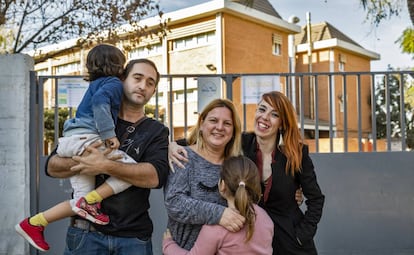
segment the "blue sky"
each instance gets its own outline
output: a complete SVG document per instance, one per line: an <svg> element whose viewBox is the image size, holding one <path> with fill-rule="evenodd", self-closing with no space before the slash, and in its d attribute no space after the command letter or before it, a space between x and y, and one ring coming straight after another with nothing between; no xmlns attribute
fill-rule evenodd
<svg viewBox="0 0 414 255"><path fill-rule="evenodd" d="M377 61L371 61L371 71L386 71L388 64L395 68L405 69L409 67L414 67L414 62L408 54L402 54L398 44L394 43L399 37L404 29L412 25L406 7L406 1L402 0L403 9L398 17L394 16L390 20L385 20L377 27L375 27L365 20L366 14L360 5L360 0L270 0L270 2L278 13L286 20L292 15L299 17L301 21L297 24L301 26L306 24L306 12L311 12L311 23L318 23L327 21L366 49L377 53L381 55L381 59ZM160 0L160 5L163 10L167 12L199 4L208 1L196 0L175 1L167 0Z"/></svg>

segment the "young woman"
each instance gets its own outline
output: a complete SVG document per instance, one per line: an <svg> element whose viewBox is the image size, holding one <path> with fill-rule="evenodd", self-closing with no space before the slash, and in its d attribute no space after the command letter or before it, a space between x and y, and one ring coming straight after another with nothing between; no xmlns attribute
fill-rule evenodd
<svg viewBox="0 0 414 255"><path fill-rule="evenodd" d="M263 197L260 204L267 212L272 219L275 225L273 244L274 254L302 254L306 255L317 254L313 238L316 233L317 227L321 217L324 201L324 197L317 182L314 166L309 155L308 146L304 144L297 123L295 110L288 98L282 92L274 91L262 95L262 98L257 107L255 119L254 133L244 133L242 139L242 145L244 154L255 162L258 167L263 187ZM304 214L295 200L295 193L298 188L302 188L303 193L306 198L306 210Z"/></svg>

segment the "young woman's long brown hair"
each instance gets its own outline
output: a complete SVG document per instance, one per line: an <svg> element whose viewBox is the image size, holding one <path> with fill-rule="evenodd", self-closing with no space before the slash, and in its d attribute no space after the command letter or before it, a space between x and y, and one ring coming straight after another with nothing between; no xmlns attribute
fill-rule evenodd
<svg viewBox="0 0 414 255"><path fill-rule="evenodd" d="M224 181L226 188L226 195L235 198L235 207L246 220L247 229L246 242L250 240L253 234L256 216L253 205L259 201L261 194L260 178L255 163L248 158L243 156L239 156L235 157L231 157L225 160L224 160L220 174L220 181Z"/></svg>
<svg viewBox="0 0 414 255"><path fill-rule="evenodd" d="M286 172L291 174L293 176L297 172L301 171L302 150L303 144L303 139L299 130L296 116L296 112L292 104L288 98L282 93L278 91L272 91L262 95L262 99L272 106L276 112L278 112L281 123L281 127L279 130L279 134L278 139L280 139L280 133L282 133L284 145L280 149L285 155L287 157ZM276 143L279 141L275 141Z"/></svg>

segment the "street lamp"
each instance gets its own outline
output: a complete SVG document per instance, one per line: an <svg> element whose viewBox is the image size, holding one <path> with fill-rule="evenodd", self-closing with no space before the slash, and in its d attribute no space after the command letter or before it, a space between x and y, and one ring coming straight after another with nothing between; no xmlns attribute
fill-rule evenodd
<svg viewBox="0 0 414 255"><path fill-rule="evenodd" d="M295 58L296 52L295 47L294 34L289 34L288 37L288 47L289 67L289 74L293 74L295 71ZM291 78L291 100L294 107L296 108L296 91L295 78L293 75L289 78ZM288 23L296 24L300 22L300 20L297 16L293 15L291 15L288 19Z"/></svg>

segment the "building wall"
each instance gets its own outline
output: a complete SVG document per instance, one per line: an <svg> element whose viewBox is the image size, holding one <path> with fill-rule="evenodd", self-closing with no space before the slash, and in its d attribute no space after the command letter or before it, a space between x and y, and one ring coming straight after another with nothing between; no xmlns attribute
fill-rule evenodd
<svg viewBox="0 0 414 255"><path fill-rule="evenodd" d="M229 13L217 13L206 17L171 25L170 32L164 40L162 53L146 56L156 63L161 73L176 74L215 74L216 70L209 70L206 66L211 65L225 73L289 73L288 44L288 34L275 28L244 19ZM315 50L312 55L312 72L339 72L340 61L344 61L344 71L370 71L370 60L339 49L329 49ZM73 63L79 63L79 70L65 74L84 74L84 59L88 51L72 48L57 55L48 61L36 65L36 70L43 70L49 68L49 74L56 74L58 66ZM348 78L347 100L348 124L349 135L354 136L357 128L356 112L356 79ZM319 121L329 121L329 101L327 97L329 90L329 76L320 76L318 80L318 95ZM362 84L368 84L368 77L361 77L362 126L366 137L371 126L369 98L370 87ZM340 77L333 78L335 86L334 104L335 116L335 122L339 135L344 128L343 123L342 82ZM216 42L179 49L174 48L174 41L214 31ZM309 78L301 80L296 78L295 85L296 91L300 91L301 85L305 94L305 117L312 120L316 114L312 107L313 103L311 95L311 89ZM165 105L166 123L170 122L168 106L170 96L168 90L170 85L168 81L162 79L159 90L164 93L162 104ZM235 79L233 85L233 101L240 113L243 112L241 101L241 79ZM306 53L297 53L296 58L296 72L305 73L309 72L308 58ZM256 108L255 104L246 105L246 114L247 130L252 130L254 113ZM52 84L45 84L50 87L46 92L48 97L45 101L53 106L54 100L54 93ZM273 54L274 35L280 38L281 42L280 55ZM174 119L174 127L183 128L182 121ZM154 39L150 41L141 41L140 48L148 43L160 43ZM197 116L193 114L188 114L190 123L194 123ZM281 79L282 91L286 93L286 80ZM183 103L177 103L174 109L184 109ZM174 85L182 89L184 85L176 80ZM223 94L226 98L225 90L226 85L223 81ZM215 29L221 25L221 35ZM126 55L130 55L128 50L134 50L127 47ZM295 99L299 102L299 92ZM188 109L189 113L196 111L193 109ZM240 116L244 122L244 116ZM121 41L119 45L125 44ZM220 55L223 59L218 59Z"/></svg>
<svg viewBox="0 0 414 255"><path fill-rule="evenodd" d="M358 76L347 76L346 81L346 97L344 97L343 78L337 75L331 80L335 87L334 98L335 121L337 130L337 135L341 138L344 128L344 101L346 98L347 124L348 135L351 137L356 137L358 128L358 113L357 96L360 95L361 99L361 110L360 112L362 121L361 124L364 137L368 137L371 127L371 114L370 97L371 91L369 75L360 75L360 91L358 88ZM332 49L325 49L314 51L312 55L312 65L311 70L316 73L337 72L345 71L346 72L368 72L370 69L370 60L365 58L337 48ZM318 86L317 90L318 96L319 120L329 121L329 101L324 99L329 96L329 81L330 77L327 75L319 75L317 81ZM307 53L298 53L297 58L296 72L301 73L307 73L309 69L309 64ZM313 117L311 108L312 102L310 96L305 96L305 115L312 120ZM305 94L310 95L311 86L308 75L303 81Z"/></svg>
<svg viewBox="0 0 414 255"><path fill-rule="evenodd" d="M223 35L224 40L223 45L223 73L265 73L288 72L287 37L286 33L237 17L230 14L223 14ZM272 37L274 33L279 34L282 38L282 44L281 55L277 56L272 54Z"/></svg>
<svg viewBox="0 0 414 255"><path fill-rule="evenodd" d="M217 65L220 60L216 59L217 51L216 41L197 45L180 50L176 50L173 48L174 40L202 35L216 30L216 24L215 15L211 15L211 16L174 25L171 29L171 34L167 35L168 44L167 48L168 54L168 67L167 69L169 74L184 74L213 73L206 66L209 64ZM215 39L219 38L216 32Z"/></svg>
<svg viewBox="0 0 414 255"><path fill-rule="evenodd" d="M169 74L199 74L212 73L205 67L209 64L216 64L216 49L215 45L209 45L207 46L194 48L177 51L173 51L169 53Z"/></svg>
<svg viewBox="0 0 414 255"><path fill-rule="evenodd" d="M288 72L288 46L286 33L269 27L240 18L230 14L223 14L223 73L277 73ZM241 94L241 79L236 79L233 84L233 100L239 112L242 113ZM254 123L253 119L256 105L246 105L246 124L247 130L252 130ZM281 55L274 55L272 50L273 44L273 36L275 33L282 38L281 49ZM240 116L243 122L243 116Z"/></svg>
<svg viewBox="0 0 414 255"><path fill-rule="evenodd" d="M348 124L347 128L349 136L356 137L358 128L358 113L361 115L362 122L361 123L363 135L366 139L371 129L371 118L370 120L371 112L370 100L371 88L370 75L364 75L360 76L360 88L358 88L358 76L348 76L346 80L347 88L346 92L347 96L343 97L344 93L343 88L338 84L342 84L342 81L336 83L336 97L338 107L341 103L339 99L347 100L347 114ZM343 71L350 72L370 72L370 60L366 58L338 49L333 52L335 52L335 71L339 72L340 61L345 66ZM341 136L341 131L344 127L344 111L341 111L341 107L336 108L338 128L338 135ZM357 98L358 94L361 98L361 110L359 113L358 111Z"/></svg>

